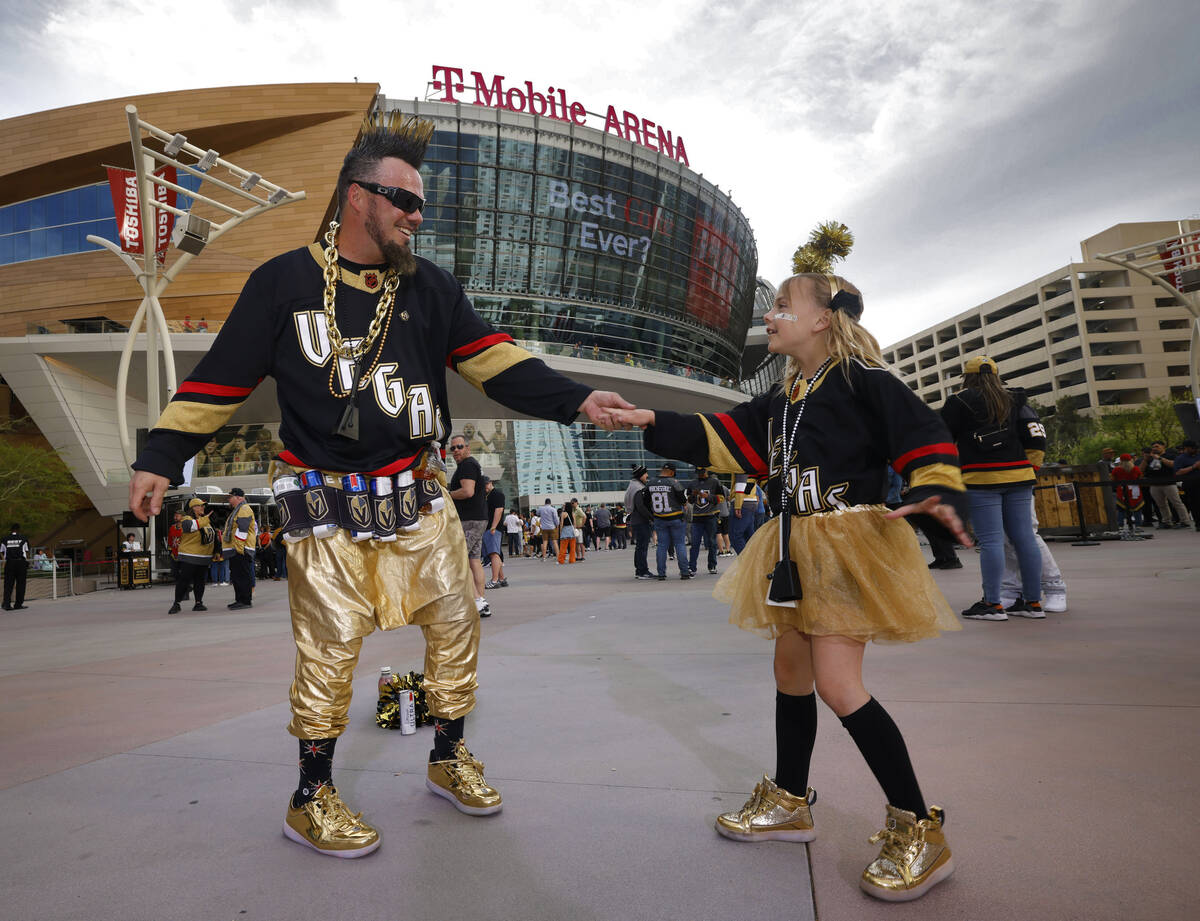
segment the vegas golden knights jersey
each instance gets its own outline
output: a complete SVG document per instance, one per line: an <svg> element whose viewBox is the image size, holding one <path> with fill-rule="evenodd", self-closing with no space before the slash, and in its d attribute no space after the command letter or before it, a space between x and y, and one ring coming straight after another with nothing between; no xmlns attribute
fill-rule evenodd
<svg viewBox="0 0 1200 921"><path fill-rule="evenodd" d="M935 493L961 509L964 489L953 442L940 418L891 372L852 359L831 364L813 384L798 422L799 398L792 402L788 414L789 435L794 433L788 477L794 515L808 515L861 505L883 503L887 493L886 465L890 465L911 484L908 500L915 502ZM646 429L643 442L649 451L678 457L714 471L766 476L768 504L772 516L780 512L783 456L782 420L787 396L778 385L765 394L722 413L689 414L656 411L656 424Z"/></svg>
<svg viewBox="0 0 1200 921"><path fill-rule="evenodd" d="M212 529L210 516L204 515L199 517L191 516L184 518L180 525L182 530L178 555L179 561L200 565L206 565L212 561L216 532Z"/></svg>
<svg viewBox="0 0 1200 921"><path fill-rule="evenodd" d="M275 257L252 273L213 345L175 395L158 420L133 467L180 480L183 464L201 449L211 434L227 422L265 376L274 377L281 414L281 460L298 467L388 475L411 467L424 444L446 438L451 426L445 375L448 366L491 399L519 412L569 425L591 390L552 370L480 318L451 274L419 257L415 276L402 280L375 347L362 359L357 398L359 413L359 440L331 435L341 417L353 379L353 364L334 355L323 309L323 252L317 244ZM366 336L382 290L384 266L360 266L341 259L336 296L337 327L351 344Z"/></svg>

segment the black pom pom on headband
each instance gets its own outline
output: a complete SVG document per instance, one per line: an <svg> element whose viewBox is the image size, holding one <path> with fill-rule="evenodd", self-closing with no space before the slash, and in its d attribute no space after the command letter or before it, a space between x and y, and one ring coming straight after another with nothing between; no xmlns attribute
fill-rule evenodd
<svg viewBox="0 0 1200 921"><path fill-rule="evenodd" d="M833 310L841 310L856 321L861 317L863 310L863 304L860 296L842 289L836 277L832 275L825 275L830 286L831 296L829 307Z"/></svg>

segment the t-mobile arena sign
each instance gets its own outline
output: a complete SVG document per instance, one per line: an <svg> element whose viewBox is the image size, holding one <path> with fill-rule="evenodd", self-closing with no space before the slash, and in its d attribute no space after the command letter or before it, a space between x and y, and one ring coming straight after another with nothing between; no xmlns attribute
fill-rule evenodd
<svg viewBox="0 0 1200 921"><path fill-rule="evenodd" d="M506 86L506 76L494 75L489 79L479 72L470 70L470 82L464 81L463 69L433 64L433 88L443 92L440 102L463 102L459 95L470 90L474 98L469 100L476 105L536 115L582 126L586 125L590 114L600 119L599 113L591 113L580 101L570 101L564 89L548 85L544 92L535 88L529 80ZM624 109L618 116L615 106L608 105L604 117L604 131L668 156L686 166L690 166L683 138L650 120Z"/></svg>

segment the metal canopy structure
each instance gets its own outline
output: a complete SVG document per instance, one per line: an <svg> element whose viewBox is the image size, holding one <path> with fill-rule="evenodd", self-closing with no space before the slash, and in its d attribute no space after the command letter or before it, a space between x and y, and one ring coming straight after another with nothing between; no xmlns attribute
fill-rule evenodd
<svg viewBox="0 0 1200 921"><path fill-rule="evenodd" d="M133 462L135 454L126 412L128 371L138 336L145 322L147 428L154 426L163 403L159 388L158 361L160 343L169 399L177 389L173 350L167 323L158 297L205 246L246 221L276 207L305 198L305 192L291 192L223 158L214 150L195 147L183 134L171 134L139 118L136 106L125 106L131 139L142 243L141 263L117 243L91 234L86 239L110 250L128 266L142 288L143 298L131 322L118 371L117 410L119 436L126 465ZM177 219L172 241L181 253L162 274L153 234L145 233L145 227L157 227L158 212L168 212ZM224 191L233 203L188 190L154 173L156 164L171 166ZM156 186L187 196L223 219L209 219L175 207L157 198ZM143 132L164 144L161 152L143 145ZM219 179L211 171L218 168L227 172L235 182ZM193 162L183 162L184 154Z"/></svg>
<svg viewBox="0 0 1200 921"><path fill-rule="evenodd" d="M291 192L221 157L216 150L199 148L181 134L171 134L139 118L137 108L131 104L125 107L131 142L136 183L138 234L142 250L140 262L119 244L92 234L86 239L111 251L130 269L142 290L143 297L131 322L118 367L116 405L121 450L127 467L136 459L126 411L129 366L144 322L145 326L145 350L147 429L155 424L163 404L158 369L160 348L169 399L177 390L174 354L167 322L158 297L204 247L246 221L276 207L305 198L305 192ZM188 190L155 173L157 163L176 168L225 193L223 200ZM160 211L175 216L175 228L170 242L181 251L170 267L161 272L157 230ZM192 198L192 207L184 211L158 198L159 187ZM150 519L147 543L153 556L155 552L154 518ZM160 152L144 145L143 133L163 144ZM214 216L210 219L191 212L198 203ZM232 178L231 182L211 174L214 169L223 170Z"/></svg>

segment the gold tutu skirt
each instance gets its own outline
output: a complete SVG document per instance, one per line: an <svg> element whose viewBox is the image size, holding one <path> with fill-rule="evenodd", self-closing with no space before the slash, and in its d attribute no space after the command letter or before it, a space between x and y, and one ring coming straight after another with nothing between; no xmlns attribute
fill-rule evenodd
<svg viewBox="0 0 1200 921"><path fill-rule="evenodd" d="M719 579L712 596L731 605L730 624L774 639L791 627L808 635L837 635L878 642L912 642L962 628L929 571L912 527L904 519L885 519L888 508L877 504L792 519L791 554L799 573L803 599L785 606L767 604L768 577L778 561L779 523L777 516L758 529L731 567Z"/></svg>

